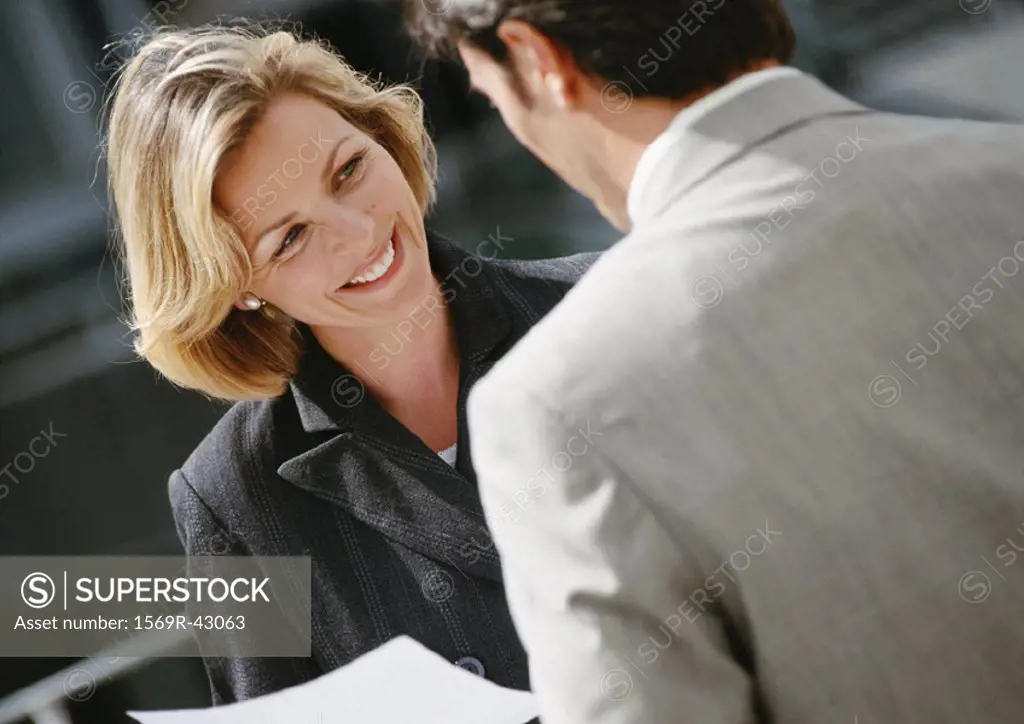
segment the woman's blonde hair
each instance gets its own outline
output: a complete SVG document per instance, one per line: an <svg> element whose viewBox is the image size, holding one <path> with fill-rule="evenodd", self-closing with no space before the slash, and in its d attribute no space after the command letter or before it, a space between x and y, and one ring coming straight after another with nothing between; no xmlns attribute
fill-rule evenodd
<svg viewBox="0 0 1024 724"><path fill-rule="evenodd" d="M155 32L120 71L112 92L105 139L109 184L121 239L120 250L130 296L130 325L137 334L135 350L173 383L225 400L269 398L281 394L298 368L301 341L295 323L279 314L240 311L233 305L251 281L252 267L234 222L213 203L212 188L223 158L243 141L278 92L299 91L327 105L379 142L398 163L425 215L434 200L436 161L434 147L424 127L422 102L414 90L405 85L385 86L350 68L324 41L303 38L294 30L244 23Z"/></svg>

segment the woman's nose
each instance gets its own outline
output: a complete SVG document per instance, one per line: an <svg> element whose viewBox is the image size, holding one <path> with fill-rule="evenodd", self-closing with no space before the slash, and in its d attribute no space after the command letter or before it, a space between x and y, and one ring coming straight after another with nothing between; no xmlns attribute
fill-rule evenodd
<svg viewBox="0 0 1024 724"><path fill-rule="evenodd" d="M333 252L357 255L370 253L375 243L375 223L373 217L366 213L348 210L338 210L331 214L330 218L326 220L325 228Z"/></svg>

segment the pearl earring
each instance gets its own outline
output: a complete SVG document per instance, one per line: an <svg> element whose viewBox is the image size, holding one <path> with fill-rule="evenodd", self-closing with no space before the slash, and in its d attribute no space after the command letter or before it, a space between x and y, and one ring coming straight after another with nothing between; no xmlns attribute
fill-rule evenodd
<svg viewBox="0 0 1024 724"><path fill-rule="evenodd" d="M254 311L259 309L265 304L265 300L262 299L250 292L246 292L242 301L244 306L248 309Z"/></svg>

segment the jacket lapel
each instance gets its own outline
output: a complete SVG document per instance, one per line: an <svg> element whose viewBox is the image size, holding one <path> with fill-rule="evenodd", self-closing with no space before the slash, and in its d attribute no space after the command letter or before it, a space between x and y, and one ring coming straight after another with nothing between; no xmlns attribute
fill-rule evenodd
<svg viewBox="0 0 1024 724"><path fill-rule="evenodd" d="M389 414L370 394L363 394L356 402L358 377L329 356L306 329L303 333L305 348L299 373L290 385L304 432L308 433L307 444L279 464L279 476L332 504L341 506L359 520L395 542L467 573L501 581L500 563L484 519L471 462L466 417L466 401L471 387L515 339L512 313L495 284L489 283L487 263L469 267L479 272L471 277L463 271L468 253L444 239L430 235L431 265L437 278L448 281L446 295L454 320L460 355L460 387L458 405L458 459L454 469Z"/></svg>

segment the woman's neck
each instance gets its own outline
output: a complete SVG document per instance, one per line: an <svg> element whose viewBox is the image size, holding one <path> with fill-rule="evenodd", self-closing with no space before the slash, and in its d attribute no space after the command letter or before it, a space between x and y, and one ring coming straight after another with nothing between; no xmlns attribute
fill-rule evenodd
<svg viewBox="0 0 1024 724"><path fill-rule="evenodd" d="M439 283L435 291L437 304L429 313L413 313L389 326L371 328L355 328L317 327L312 330L319 343L329 355L348 369L383 407L402 422L404 417L423 421L435 407L443 412L437 419L447 419L449 408L454 409L458 394L459 374L458 343L451 313Z"/></svg>

